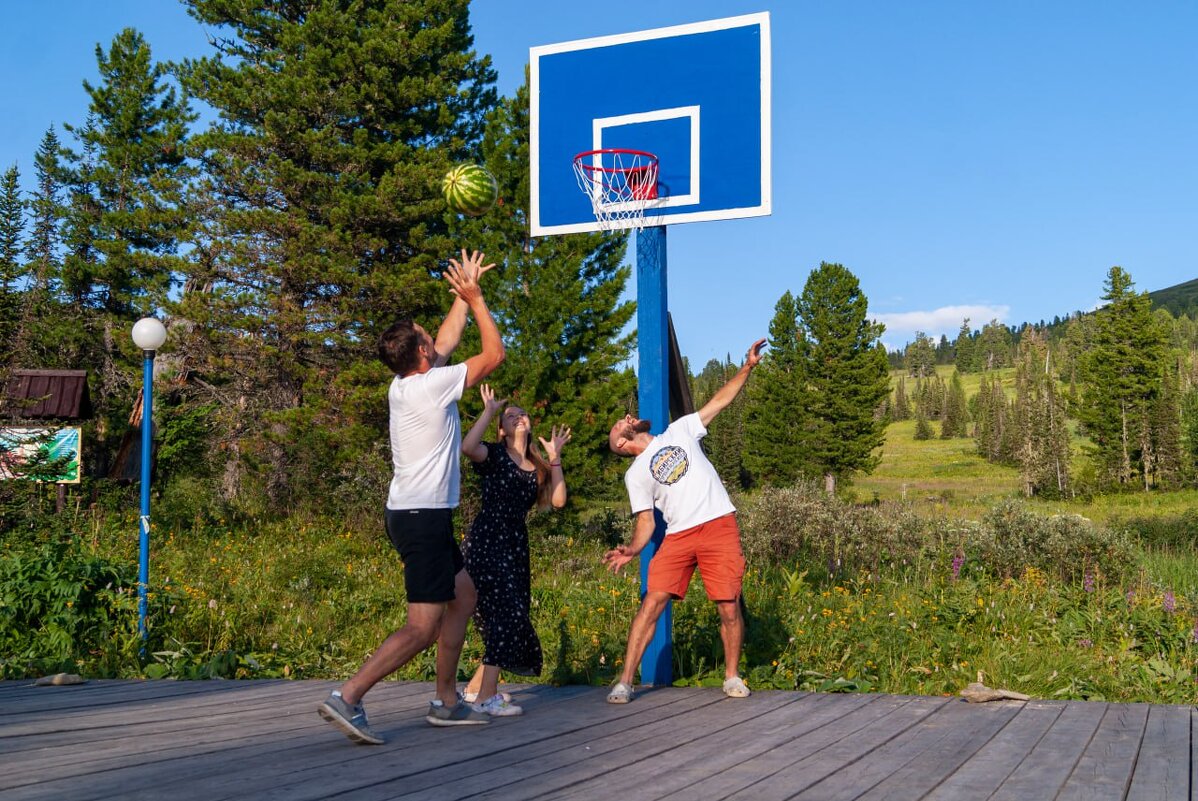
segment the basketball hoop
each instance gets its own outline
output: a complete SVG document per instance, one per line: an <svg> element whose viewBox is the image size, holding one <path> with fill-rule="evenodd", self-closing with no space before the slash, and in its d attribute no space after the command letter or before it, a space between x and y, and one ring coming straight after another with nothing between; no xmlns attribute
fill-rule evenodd
<svg viewBox="0 0 1198 801"><path fill-rule="evenodd" d="M573 166L579 188L589 197L597 221L603 230L633 227L644 228L644 213L649 201L658 199L658 158L649 152L618 148L605 148L578 153L573 159Z"/></svg>

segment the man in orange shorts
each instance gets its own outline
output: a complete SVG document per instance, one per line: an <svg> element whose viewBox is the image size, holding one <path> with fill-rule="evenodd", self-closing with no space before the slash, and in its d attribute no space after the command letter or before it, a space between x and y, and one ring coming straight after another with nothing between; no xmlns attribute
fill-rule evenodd
<svg viewBox="0 0 1198 801"><path fill-rule="evenodd" d="M636 523L631 543L607 552L602 560L615 573L635 558L649 542L655 529L654 507L662 513L666 527L664 540L649 565L646 591L631 627L622 673L607 697L608 703L626 703L632 700L634 672L652 638L657 621L671 599L683 599L696 566L700 570L708 596L717 606L727 669L723 690L728 697L746 698L751 692L737 673L744 629L739 603L745 564L740 545L735 509L715 469L703 453L699 443L712 419L734 400L761 359L764 338L752 344L740 369L698 412L678 419L659 435L650 435L650 422L628 415L613 425L608 440L614 453L635 458L624 478Z"/></svg>

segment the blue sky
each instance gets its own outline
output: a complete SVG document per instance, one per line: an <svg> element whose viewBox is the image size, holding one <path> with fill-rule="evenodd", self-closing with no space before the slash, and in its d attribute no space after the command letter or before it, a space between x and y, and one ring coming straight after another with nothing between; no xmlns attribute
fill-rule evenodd
<svg viewBox="0 0 1198 801"><path fill-rule="evenodd" d="M491 54L505 94L519 85L531 46L769 10L773 36L773 216L758 219L675 225L669 231L670 304L683 351L697 369L709 358L739 353L765 330L781 293L801 290L807 275L821 260L842 263L859 277L873 314L888 325L884 339L892 348L909 340L916 329L952 338L966 315L976 328L993 317L1012 324L1094 307L1110 265L1128 269L1140 290L1159 289L1198 277L1198 8L1192 0L943 2L746 2L707 0L640 2L609 0L589 11L559 0L476 0L472 10L477 50ZM5 81L0 119L0 167L17 162L28 179L37 142L48 125L82 121L87 109L81 80L96 78L94 48L128 24L142 30L160 60L208 53L204 30L171 0L46 0L8 4L9 39L0 56ZM587 92L620 90L583 79Z"/></svg>

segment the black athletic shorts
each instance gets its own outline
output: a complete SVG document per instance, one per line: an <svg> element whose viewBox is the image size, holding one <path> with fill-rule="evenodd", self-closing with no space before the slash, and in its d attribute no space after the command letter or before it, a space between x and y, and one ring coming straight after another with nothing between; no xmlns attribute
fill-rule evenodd
<svg viewBox="0 0 1198 801"><path fill-rule="evenodd" d="M464 558L453 534L452 509L430 509L396 510L387 509L385 513L386 529L390 540L403 561L407 599L410 603L445 603L455 599L455 576L464 566Z"/></svg>

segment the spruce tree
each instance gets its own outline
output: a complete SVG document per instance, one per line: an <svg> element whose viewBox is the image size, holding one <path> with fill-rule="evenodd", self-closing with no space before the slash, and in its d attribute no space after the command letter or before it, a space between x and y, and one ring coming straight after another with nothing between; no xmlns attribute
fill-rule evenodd
<svg viewBox="0 0 1198 801"><path fill-rule="evenodd" d="M941 438L945 439L967 436L968 416L967 403L959 372L955 371L952 375L945 399L945 408L941 428Z"/></svg>
<svg viewBox="0 0 1198 801"><path fill-rule="evenodd" d="M917 407L913 438L918 441L930 440L933 436L933 431L926 415L921 407Z"/></svg>
<svg viewBox="0 0 1198 801"><path fill-rule="evenodd" d="M909 375L918 379L931 375L934 371L935 359L935 349L929 337L924 332L920 331L916 333L915 340L907 346L904 356L904 363Z"/></svg>
<svg viewBox="0 0 1198 801"><path fill-rule="evenodd" d="M911 418L912 414L911 404L906 390L905 375L899 375L896 382L896 387L894 393L894 400L892 406L891 419L897 422L907 420Z"/></svg>
<svg viewBox="0 0 1198 801"><path fill-rule="evenodd" d="M874 452L884 443L885 425L874 413L889 391L889 373L884 348L879 341L885 327L868 318L868 302L855 275L842 265L823 262L809 276L795 309L802 334L799 343L806 378L808 409L812 430L809 458L813 469L823 476L829 491L856 471L871 472L880 457Z"/></svg>
<svg viewBox="0 0 1198 801"><path fill-rule="evenodd" d="M808 461L810 448L807 409L805 363L801 357L801 332L798 325L798 307L794 297L788 290L778 301L769 328L769 349L747 386L744 413L744 466L755 485L784 486L794 483L800 476L812 474Z"/></svg>
<svg viewBox="0 0 1198 801"><path fill-rule="evenodd" d="M1026 495L1064 496L1068 492L1070 451L1069 434L1066 424L1065 403L1058 390L1058 377L1052 368L1047 339L1032 328L1021 339L1016 369L1016 397L1012 407L1011 434L1011 456L1019 467Z"/></svg>
<svg viewBox="0 0 1198 801"><path fill-rule="evenodd" d="M747 487L743 461L743 448L744 444L743 425L745 398L743 392L708 425L709 432L702 442L704 449L724 484L730 489L743 489ZM699 408L710 399L715 392L734 376L739 366L733 362L730 353L723 362L712 358L695 379L693 393L694 407Z"/></svg>
<svg viewBox="0 0 1198 801"><path fill-rule="evenodd" d="M975 359L981 370L993 370L1008 366L1011 362L1012 341L1011 330L995 319L984 326L977 343Z"/></svg>
<svg viewBox="0 0 1198 801"><path fill-rule="evenodd" d="M965 318L959 331L953 346L955 367L958 372L963 374L976 371L973 336L969 323L969 318Z"/></svg>
<svg viewBox="0 0 1198 801"><path fill-rule="evenodd" d="M45 368L64 366L59 358L60 352L52 334L56 329L55 291L60 277L60 237L62 181L61 144L53 125L44 134L34 158L36 183L33 195L27 202L30 219L30 232L25 244L27 285L21 294L20 309L16 312L15 329L11 351L14 366Z"/></svg>
<svg viewBox="0 0 1198 801"><path fill-rule="evenodd" d="M11 366L11 353L20 305L19 284L26 275L23 256L24 216L24 205L21 195L18 166L13 165L0 176L0 373L0 381L7 381L7 368Z"/></svg>
<svg viewBox="0 0 1198 801"><path fill-rule="evenodd" d="M1151 466L1144 463L1145 450L1151 443L1149 416L1151 408L1161 391L1166 352L1166 337L1153 313L1147 293L1136 293L1129 273L1116 266L1108 272L1103 299L1107 303L1094 314L1094 331L1091 346L1080 358L1080 371L1086 382L1078 413L1094 445L1093 457L1100 476L1115 486L1148 485Z"/></svg>
<svg viewBox="0 0 1198 801"><path fill-rule="evenodd" d="M352 4L319 2L263 3L259 0L186 0L193 17L220 32L215 55L184 64L185 86L220 113L220 121L195 138L195 152L206 170L195 205L203 220L179 314L195 324L186 345L195 358L199 378L215 390L227 443L224 487L228 493L240 485L239 465L254 464L274 499L305 495L312 482L336 481L378 466L386 377L372 350L377 336L401 314L435 328L451 299L437 271L461 248L478 244L452 239L439 181L455 161L476 161L486 115L496 102L490 60L473 52L467 0L363 0Z"/></svg>

